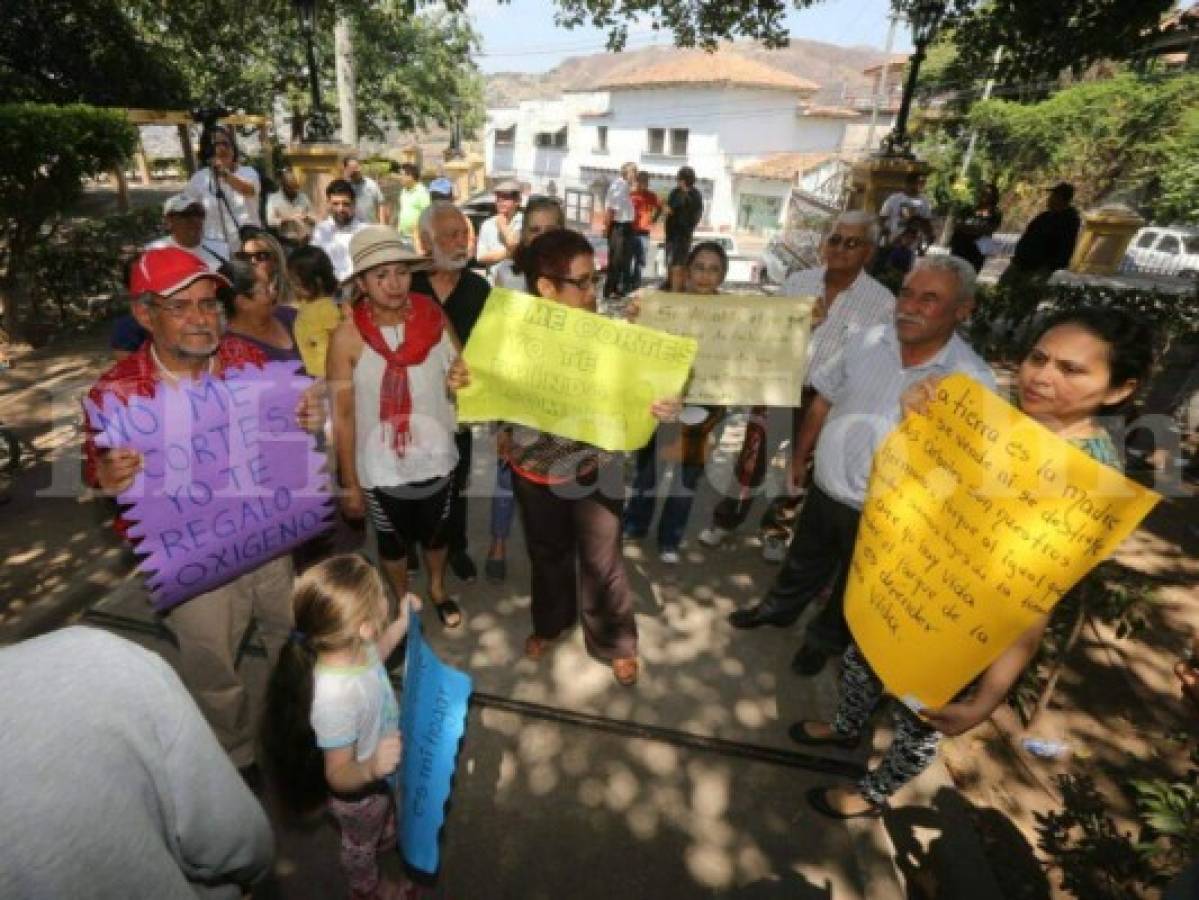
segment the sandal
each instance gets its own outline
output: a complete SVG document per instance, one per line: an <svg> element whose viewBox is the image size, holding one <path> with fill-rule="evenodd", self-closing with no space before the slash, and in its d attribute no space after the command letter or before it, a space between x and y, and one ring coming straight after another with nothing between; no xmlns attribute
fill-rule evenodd
<svg viewBox="0 0 1199 900"><path fill-rule="evenodd" d="M448 629L458 628L461 624L463 617L460 607L452 597L447 597L440 601L433 600L433 606L442 625Z"/></svg>
<svg viewBox="0 0 1199 900"><path fill-rule="evenodd" d="M789 727L788 732L791 739L799 744L807 746L830 746L848 750L856 749L861 741L861 736L847 737L835 733L826 737L822 737L811 734L806 727L811 723L807 720L800 720Z"/></svg>
<svg viewBox="0 0 1199 900"><path fill-rule="evenodd" d="M553 639L541 636L534 633L528 636L525 642L524 649L524 655L528 658L535 661L541 659L550 647Z"/></svg>
<svg viewBox="0 0 1199 900"><path fill-rule="evenodd" d="M875 803L871 802L867 809L856 813L846 813L833 808L827 799L827 788L819 787L810 788L805 797L812 808L826 817L843 820L862 818L879 818L887 808L887 803Z"/></svg>
<svg viewBox="0 0 1199 900"><path fill-rule="evenodd" d="M627 687L634 685L638 679L639 669L638 659L634 657L616 658L612 662L612 667L615 678L620 685Z"/></svg>

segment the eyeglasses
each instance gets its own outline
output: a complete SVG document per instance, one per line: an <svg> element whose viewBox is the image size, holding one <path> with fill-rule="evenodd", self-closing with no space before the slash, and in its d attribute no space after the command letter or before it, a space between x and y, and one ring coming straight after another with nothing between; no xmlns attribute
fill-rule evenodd
<svg viewBox="0 0 1199 900"><path fill-rule="evenodd" d="M597 272L575 278L561 277L551 279L556 283L572 285L580 291L585 291L589 288L597 288L603 281L605 276L602 273Z"/></svg>
<svg viewBox="0 0 1199 900"><path fill-rule="evenodd" d="M221 147L232 148L232 144L226 140L212 141L212 145L214 148Z"/></svg>
<svg viewBox="0 0 1199 900"><path fill-rule="evenodd" d="M262 263L266 262L273 261L275 255L270 251L258 251L248 252L240 251L233 254L234 258L239 261L246 262Z"/></svg>
<svg viewBox="0 0 1199 900"><path fill-rule="evenodd" d="M843 245L845 249L851 251L867 245L867 241L865 238L855 237L846 237L838 233L832 233L825 239L828 246L835 248Z"/></svg>
<svg viewBox="0 0 1199 900"><path fill-rule="evenodd" d="M191 310L198 310L203 316L210 317L220 314L223 309L223 304L219 299L213 298L193 302L179 299L168 299L160 301L152 301L148 305L156 308L172 318L184 318Z"/></svg>

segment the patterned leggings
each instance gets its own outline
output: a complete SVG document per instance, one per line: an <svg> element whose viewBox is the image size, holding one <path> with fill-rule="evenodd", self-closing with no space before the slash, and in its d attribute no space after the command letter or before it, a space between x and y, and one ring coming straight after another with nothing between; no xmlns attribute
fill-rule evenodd
<svg viewBox="0 0 1199 900"><path fill-rule="evenodd" d="M377 854L396 848L396 822L394 801L390 790L381 789L365 796L352 799L330 796L328 803L331 812L338 822L341 835L340 862L347 877L352 898L373 897L379 886L380 877Z"/></svg>
<svg viewBox="0 0 1199 900"><path fill-rule="evenodd" d="M923 721L902 704L896 703L894 715L895 737L880 765L865 775L858 783L860 794L874 804L882 804L901 787L926 769L935 757L941 734ZM883 685L852 642L842 657L841 689L837 712L832 727L838 735L849 738L857 737L883 697Z"/></svg>

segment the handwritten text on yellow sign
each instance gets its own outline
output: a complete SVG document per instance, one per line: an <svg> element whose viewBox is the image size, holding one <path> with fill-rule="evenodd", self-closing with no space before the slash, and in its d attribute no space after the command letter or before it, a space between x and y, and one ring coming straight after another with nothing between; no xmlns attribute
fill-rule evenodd
<svg viewBox="0 0 1199 900"><path fill-rule="evenodd" d="M641 324L675 334L695 338L699 345L693 375L685 394L689 403L731 405L799 406L808 355L808 343L815 298L649 293L642 298Z"/></svg>
<svg viewBox="0 0 1199 900"><path fill-rule="evenodd" d="M517 423L613 451L638 449L647 443L657 423L649 412L652 402L680 394L695 355L696 342L505 289L493 289L463 354L471 373L471 384L458 394L458 417L463 422L502 420Z"/></svg>
<svg viewBox="0 0 1199 900"><path fill-rule="evenodd" d="M1061 439L966 376L957 374L941 382L927 415L909 415L878 449L863 511L846 596L846 616L856 642L891 694L936 707L949 701L1122 541L1151 509L1159 497Z"/></svg>

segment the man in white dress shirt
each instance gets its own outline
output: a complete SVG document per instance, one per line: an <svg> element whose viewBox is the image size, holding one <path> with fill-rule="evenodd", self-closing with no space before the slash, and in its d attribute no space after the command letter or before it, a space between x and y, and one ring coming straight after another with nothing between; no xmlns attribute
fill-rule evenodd
<svg viewBox="0 0 1199 900"><path fill-rule="evenodd" d="M350 253L350 242L353 235L367 224L360 220L356 214L354 189L346 179L337 179L329 183L326 189L326 205L327 217L315 226L311 243L324 250L332 262L335 274L339 281L345 281L350 275L353 268Z"/></svg>
<svg viewBox="0 0 1199 900"><path fill-rule="evenodd" d="M905 280L896 303L894 323L861 330L848 341L842 351L816 369L809 380L817 393L807 409L793 453L791 477L796 486L807 479L807 458L814 452L813 482L778 577L761 602L730 615L734 627L749 628L770 624L782 627L793 623L807 606L832 586L823 610L807 627L804 644L791 664L794 671L805 676L817 675L829 657L841 654L851 640L843 609L845 587L875 450L900 421L902 393L926 379L964 372L993 390L996 382L990 367L955 333L974 308L975 271L967 261L949 255L920 258Z"/></svg>
<svg viewBox="0 0 1199 900"><path fill-rule="evenodd" d="M841 350L847 339L860 330L893 320L895 295L866 272L879 235L872 217L861 211L848 211L839 216L820 248L824 265L790 274L780 289L779 296L817 298L804 394L805 405L813 396L810 375ZM736 461L732 491L715 506L710 526L700 533L699 542L715 547L744 522L765 477L767 466L784 434L770 434L766 427L766 407L752 408L741 450ZM785 494L772 500L761 520L764 559L779 564L784 558L800 496ZM794 443L803 408L777 411L790 414L792 421L785 430Z"/></svg>
<svg viewBox="0 0 1199 900"><path fill-rule="evenodd" d="M623 294L627 288L633 248L631 243L637 238L634 230L635 210L631 196L631 190L636 181L637 167L635 163L627 162L621 166L621 177L613 180L608 189L605 202L606 229L609 245L608 269L604 287L604 298L610 298Z"/></svg>

